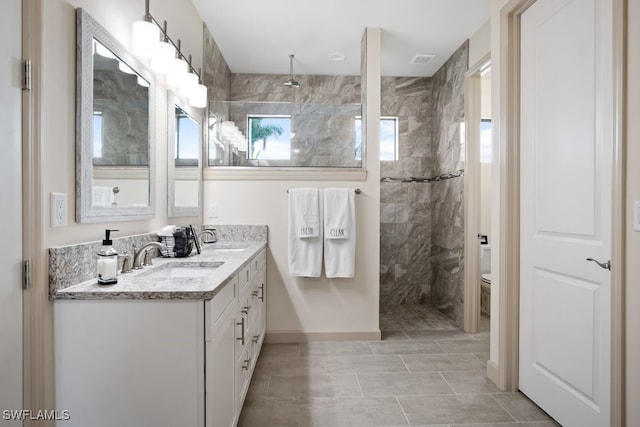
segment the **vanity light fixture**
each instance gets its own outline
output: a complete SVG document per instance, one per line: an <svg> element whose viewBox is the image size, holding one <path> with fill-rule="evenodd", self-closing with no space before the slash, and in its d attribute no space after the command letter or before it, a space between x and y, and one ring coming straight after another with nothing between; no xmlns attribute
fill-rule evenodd
<svg viewBox="0 0 640 427"><path fill-rule="evenodd" d="M180 40L177 40L177 44L168 36L166 20L162 27L149 12L149 0L145 0L145 14L142 20L133 23L132 34L132 46L134 54L142 58L151 60L151 69L159 74L166 75L166 81L168 85L176 89L181 97L188 99L190 105L195 108L205 108L207 101L207 88L202 84L201 72L196 72L192 64L191 55L187 61L186 56L182 53Z"/></svg>
<svg viewBox="0 0 640 427"><path fill-rule="evenodd" d="M285 87L294 88L299 88L300 86L299 82L298 82L294 79L293 72L293 62L294 56L295 55L291 54L289 55L290 61L290 74L289 78L284 84Z"/></svg>

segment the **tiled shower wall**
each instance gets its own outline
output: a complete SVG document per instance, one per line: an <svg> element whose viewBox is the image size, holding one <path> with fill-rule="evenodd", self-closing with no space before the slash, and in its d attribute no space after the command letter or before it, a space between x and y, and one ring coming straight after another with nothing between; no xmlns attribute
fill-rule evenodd
<svg viewBox="0 0 640 427"><path fill-rule="evenodd" d="M382 307L399 304L426 302L429 294L432 272L430 260L431 254L431 224L432 220L430 188L430 183L383 182L381 184L381 226L380 299ZM398 153L398 161L381 161L381 176L395 178L431 176L432 157L431 145L432 133L432 85L431 78L415 78L383 77L382 84L381 115L398 117L399 136Z"/></svg>
<svg viewBox="0 0 640 427"><path fill-rule="evenodd" d="M399 160L381 162L381 274L380 307L402 304L430 304L447 313L458 327L463 322L463 191L464 147L459 127L464 120L464 76L468 66L468 45L466 41L432 78L404 78L384 77L382 83L382 115L397 116L399 120Z"/></svg>
<svg viewBox="0 0 640 427"><path fill-rule="evenodd" d="M464 283L463 260L464 245L463 176L432 182L431 198L433 217L432 225L431 248L433 279L431 290L431 303L447 314L452 318L456 326L461 326L463 322L463 297ZM435 176L464 170L464 135L461 135L461 127L464 122L464 86L465 74L468 69L468 40L458 49L433 77L434 94L433 125L434 132L433 145L433 172Z"/></svg>

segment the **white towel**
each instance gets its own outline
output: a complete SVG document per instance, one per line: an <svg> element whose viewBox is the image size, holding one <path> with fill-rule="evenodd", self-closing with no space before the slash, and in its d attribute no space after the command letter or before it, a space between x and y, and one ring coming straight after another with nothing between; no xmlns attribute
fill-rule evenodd
<svg viewBox="0 0 640 427"><path fill-rule="evenodd" d="M289 190L288 205L288 256L289 272L290 276L320 277L322 268L322 213L321 194L318 188L293 188Z"/></svg>
<svg viewBox="0 0 640 427"><path fill-rule="evenodd" d="M354 190L343 188L326 188L324 192L324 257L325 273L328 278L349 278L354 277L355 267L355 245L356 241L355 204Z"/></svg>

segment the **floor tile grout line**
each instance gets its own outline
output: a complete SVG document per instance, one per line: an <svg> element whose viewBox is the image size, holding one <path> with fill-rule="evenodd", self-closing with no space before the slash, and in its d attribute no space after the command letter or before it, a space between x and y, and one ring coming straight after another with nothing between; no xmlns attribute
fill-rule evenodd
<svg viewBox="0 0 640 427"><path fill-rule="evenodd" d="M411 426L411 423L400 400L398 396L394 396L394 397L400 408L403 415L404 416L408 426Z"/></svg>
<svg viewBox="0 0 640 427"><path fill-rule="evenodd" d="M354 374L356 378L356 381L358 385L360 393L360 396L364 397L364 395L360 381L359 374Z"/></svg>
<svg viewBox="0 0 640 427"><path fill-rule="evenodd" d="M517 420L515 416L503 405L498 401L493 394L490 394L491 398L513 419L516 423L520 422L521 421Z"/></svg>
<svg viewBox="0 0 640 427"><path fill-rule="evenodd" d="M438 371L438 373L440 376L444 381L450 388L454 393L456 395L460 394L455 389L447 380L442 373L444 371Z"/></svg>

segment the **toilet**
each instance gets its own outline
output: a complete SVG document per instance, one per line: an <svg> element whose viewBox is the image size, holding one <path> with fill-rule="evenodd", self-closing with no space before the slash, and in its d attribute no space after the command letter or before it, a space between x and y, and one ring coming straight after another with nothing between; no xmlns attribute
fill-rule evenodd
<svg viewBox="0 0 640 427"><path fill-rule="evenodd" d="M481 245L480 262L480 268L481 278L480 282L481 288L480 303L481 313L487 316L490 316L490 303L491 281L491 246L486 244Z"/></svg>

